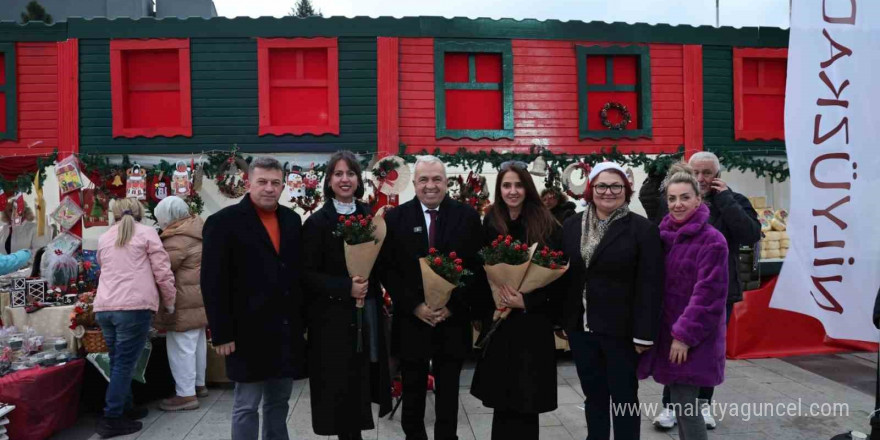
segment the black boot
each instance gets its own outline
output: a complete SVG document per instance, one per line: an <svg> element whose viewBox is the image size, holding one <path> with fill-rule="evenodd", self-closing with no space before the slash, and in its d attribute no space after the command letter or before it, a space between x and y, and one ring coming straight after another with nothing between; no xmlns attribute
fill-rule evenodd
<svg viewBox="0 0 880 440"><path fill-rule="evenodd" d="M357 432L346 434L342 434L338 435L338 440L362 440L361 432L357 430Z"/></svg>
<svg viewBox="0 0 880 440"><path fill-rule="evenodd" d="M133 407L125 410L124 417L130 420L140 420L144 418L148 415L149 411L146 407L142 406Z"/></svg>
<svg viewBox="0 0 880 440"><path fill-rule="evenodd" d="M141 430L143 426L141 422L130 420L124 417L114 418L108 418L104 417L99 422L96 431L102 438L108 438L135 433Z"/></svg>

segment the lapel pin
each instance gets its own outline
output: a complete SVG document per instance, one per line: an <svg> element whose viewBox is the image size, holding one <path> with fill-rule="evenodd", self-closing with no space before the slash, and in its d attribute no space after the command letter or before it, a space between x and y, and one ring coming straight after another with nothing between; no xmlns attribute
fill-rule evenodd
<svg viewBox="0 0 880 440"><path fill-rule="evenodd" d="M415 233L419 233L423 232L423 228L421 226L417 226L413 228L413 232Z"/></svg>

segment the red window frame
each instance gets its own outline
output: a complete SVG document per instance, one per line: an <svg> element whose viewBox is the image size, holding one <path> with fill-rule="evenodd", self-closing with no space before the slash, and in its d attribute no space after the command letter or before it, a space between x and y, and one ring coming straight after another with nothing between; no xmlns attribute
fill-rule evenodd
<svg viewBox="0 0 880 440"><path fill-rule="evenodd" d="M270 134L278 136L287 134L296 135L303 135L307 134L316 135L328 134L339 135L339 108L338 45L337 38L258 38L258 94L259 116L259 136ZM286 87L297 88L304 87L326 87L328 91L328 117L326 125L272 125L271 111L272 87ZM325 48L327 52L327 80L305 79L301 78L280 80L271 80L270 75L270 49L289 49Z"/></svg>
<svg viewBox="0 0 880 440"><path fill-rule="evenodd" d="M131 137L142 136L149 137L164 136L168 137L179 136L192 137L191 84L190 59L190 43L188 38L182 39L119 39L111 40L110 47L111 91L113 121L113 137ZM179 83L181 122L180 126L158 127L125 127L126 116L126 82L122 75L123 52L145 50L165 50L177 48L179 65Z"/></svg>
<svg viewBox="0 0 880 440"><path fill-rule="evenodd" d="M750 129L745 126L744 110L744 96L748 94L780 95L785 97L785 87L772 87L760 85L763 81L761 64L759 62L758 87L744 87L743 66L744 59L780 59L787 60L787 49L743 48L733 48L733 60L734 112L734 134L736 140L769 140L773 139L784 140L784 127L777 130L757 129Z"/></svg>

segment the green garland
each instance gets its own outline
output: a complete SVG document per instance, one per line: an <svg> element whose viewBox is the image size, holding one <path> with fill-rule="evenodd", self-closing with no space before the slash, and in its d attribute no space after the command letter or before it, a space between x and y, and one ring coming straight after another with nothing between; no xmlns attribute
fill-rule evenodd
<svg viewBox="0 0 880 440"><path fill-rule="evenodd" d="M44 182L46 177L45 168L55 163L58 155L57 150L52 153L41 157L36 157L37 170L34 172L22 173L11 180L7 180L0 174L0 187L7 196L11 198L14 194L18 192L29 194L33 191L34 178L38 172L40 176L40 182Z"/></svg>
<svg viewBox="0 0 880 440"><path fill-rule="evenodd" d="M531 163L541 156L547 164L547 174L545 178L545 186L561 187L560 176L563 169L573 162L580 161L593 165L605 161L613 161L623 166L640 167L651 176L663 176L671 164L681 160L684 155L684 148L680 147L677 152L654 155L643 153L622 154L615 145L608 149L602 149L596 153L575 155L564 153L555 153L545 150L539 152L531 151L527 153L501 153L494 151L472 151L462 148L454 153L444 153L437 149L432 152L425 150L414 153L406 153L406 145L401 142L399 155L406 163L414 163L419 155L432 154L444 162L447 166L462 168L481 173L486 166L497 169L501 163L512 160ZM728 170L751 171L759 177L767 177L773 182L784 182L790 177L786 161L757 158L747 152L739 152L727 150L714 151L722 165ZM78 157L83 167L81 172L92 181L94 176L99 179L98 189L106 190L106 185L117 175L125 176L125 171L133 165L128 155L123 155L121 163L111 163L108 156L79 153ZM202 170L206 178L213 178L232 157L243 158L249 165L253 156L244 157L234 144L231 150L205 153L207 161L202 163ZM24 173L11 180L6 180L0 175L0 187L9 195L19 192L31 193L35 173ZM148 180L159 173L171 176L176 166L163 160L151 168L146 167ZM57 160L57 151L44 157L37 158L38 171L41 176L41 181L45 181L45 168ZM360 163L363 169L368 170L373 154L360 155ZM189 201L196 212L200 212L204 204L198 196ZM314 169L320 181L326 171L326 164L315 164ZM290 163L284 163L285 172L290 168Z"/></svg>

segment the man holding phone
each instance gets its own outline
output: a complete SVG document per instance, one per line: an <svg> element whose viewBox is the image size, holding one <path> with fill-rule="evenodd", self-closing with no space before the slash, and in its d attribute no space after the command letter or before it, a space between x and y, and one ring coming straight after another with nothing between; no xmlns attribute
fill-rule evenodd
<svg viewBox="0 0 880 440"><path fill-rule="evenodd" d="M710 210L709 223L723 234L728 244L728 278L727 315L728 322L734 304L742 300L742 291L737 267L740 246L752 245L761 239L761 227L757 214L746 197L730 189L725 181L720 178L720 162L717 156L710 152L696 152L689 160L689 165L693 168L700 187L701 197ZM657 205L656 214L651 220L658 224L668 212L664 191L650 191L649 187L640 191L639 198L642 204ZM663 402L666 407L653 421L656 428L669 429L675 426L676 420L673 410L668 406L669 400L668 388L664 387ZM708 408L715 389L708 387L700 390L701 411L709 429L714 429L717 423ZM659 196L659 200L652 199Z"/></svg>

